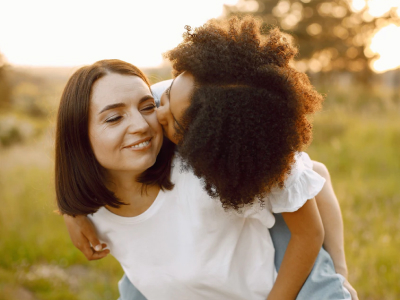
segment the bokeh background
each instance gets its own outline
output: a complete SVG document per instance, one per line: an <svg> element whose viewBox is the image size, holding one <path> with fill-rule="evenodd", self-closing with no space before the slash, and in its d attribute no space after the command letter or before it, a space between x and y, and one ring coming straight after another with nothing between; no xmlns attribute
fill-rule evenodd
<svg viewBox="0 0 400 300"><path fill-rule="evenodd" d="M307 151L313 159L320 160L328 166L342 209L345 228L345 242L350 281L364 300L400 300L400 39L400 0L300 0L213 0L191 1L177 0L161 1L98 1L1 0L0 5L0 265L0 300L95 299L114 299L118 298L117 283L123 272L112 256L97 262L87 262L83 255L73 247L61 217L56 214L53 167L54 163L53 150L55 116L62 90L68 78L79 66L107 58L120 58L141 67L153 83L171 77L169 64L162 60L161 53L177 45L180 41L185 25L198 26L211 18L224 18L234 15L254 14L263 20L266 33L273 26L277 26L292 36L300 51L295 63L296 68L307 73L318 91L326 95L324 109L314 119L314 141Z"/></svg>

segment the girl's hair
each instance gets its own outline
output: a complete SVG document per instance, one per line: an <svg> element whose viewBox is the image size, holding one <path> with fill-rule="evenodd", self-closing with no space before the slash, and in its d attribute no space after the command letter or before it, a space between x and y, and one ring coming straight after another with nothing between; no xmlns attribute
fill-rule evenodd
<svg viewBox="0 0 400 300"><path fill-rule="evenodd" d="M108 205L115 207L125 204L115 196L105 185L105 174L104 169L98 162L91 147L88 134L89 111L92 88L96 81L109 73L115 73L123 75L138 76L149 86L147 78L137 67L120 60L101 60L89 66L82 67L73 74L67 83L62 95L58 112L55 149L55 183L58 208L62 214L77 215L94 213L102 206ZM162 147L154 165L144 172L137 180L142 183L144 187L151 185L157 185L162 189L170 190L174 187L170 179L171 162L174 151L174 145L165 138Z"/></svg>
<svg viewBox="0 0 400 300"><path fill-rule="evenodd" d="M273 186L283 187L284 181L292 166L295 152L303 150L312 140L312 125L306 117L320 109L323 97L314 90L307 76L303 73L297 71L289 64L298 51L278 29L272 29L268 35L262 36L260 32L261 23L250 16L240 20L236 17L223 21L212 20L193 31L188 26L182 43L164 55L172 62L175 76L183 72L189 72L194 76L195 85L191 98L191 105L184 113L181 125L179 151L187 169L192 169L196 175L203 180L208 194L213 197L219 197L224 208L240 209L243 205L252 203L258 198L262 205L263 199Z"/></svg>

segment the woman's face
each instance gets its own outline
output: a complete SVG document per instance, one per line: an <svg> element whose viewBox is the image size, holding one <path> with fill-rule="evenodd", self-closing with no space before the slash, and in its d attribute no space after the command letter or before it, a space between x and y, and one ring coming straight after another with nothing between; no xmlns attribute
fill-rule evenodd
<svg viewBox="0 0 400 300"><path fill-rule="evenodd" d="M89 122L89 137L94 154L98 161L108 172L111 176L124 173L138 175L153 165L162 146L163 132L156 116L154 99L149 88L140 77L110 73L99 79L92 87Z"/></svg>
<svg viewBox="0 0 400 300"><path fill-rule="evenodd" d="M176 135L176 129L180 127L180 121L185 111L190 106L190 97L194 88L194 78L190 73L184 72L175 78L171 85L162 95L160 101L160 106L157 110L157 117L160 124L162 125L165 136L177 145L178 141Z"/></svg>

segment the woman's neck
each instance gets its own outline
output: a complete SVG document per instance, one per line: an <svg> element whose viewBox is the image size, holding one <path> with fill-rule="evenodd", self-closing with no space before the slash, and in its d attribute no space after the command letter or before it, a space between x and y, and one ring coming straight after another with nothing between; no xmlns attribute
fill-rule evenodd
<svg viewBox="0 0 400 300"><path fill-rule="evenodd" d="M127 205L122 205L118 208L107 206L105 207L115 214L126 217L132 217L137 216L145 212L152 204L156 198L159 192L160 188L157 186L150 186L144 187L142 183L137 182L136 179L131 176L122 176L114 177L107 186L110 190L114 192L115 196Z"/></svg>

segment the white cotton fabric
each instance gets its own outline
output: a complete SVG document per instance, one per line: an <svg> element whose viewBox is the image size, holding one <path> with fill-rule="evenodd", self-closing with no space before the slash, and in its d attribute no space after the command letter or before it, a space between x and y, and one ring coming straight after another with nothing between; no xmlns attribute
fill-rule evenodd
<svg viewBox="0 0 400 300"><path fill-rule="evenodd" d="M160 106L160 100L162 95L167 88L171 85L173 80L171 79L169 80L167 80L156 83L151 86L151 90L157 107Z"/></svg>
<svg viewBox="0 0 400 300"><path fill-rule="evenodd" d="M312 170L312 161L306 152L301 152L296 155L296 161L292 171L285 183L285 189L273 188L267 198L271 205L273 213L292 212L296 211L301 207L302 207L307 200L313 198L322 188L326 180L320 176L320 175Z"/></svg>
<svg viewBox="0 0 400 300"><path fill-rule="evenodd" d="M180 173L180 161L175 158L171 181L176 184L172 191L160 192L151 207L141 215L134 217L122 217L114 214L103 207L90 217L97 230L101 240L107 243L113 256L120 262L128 278L148 300L157 299L169 300L184 299L197 300L195 299L266 300L276 278L276 271L274 265L274 249L268 228L274 225L275 219L270 209L250 207L241 213L224 212L218 199L211 199L202 188L201 181L191 173ZM295 211L309 199L314 197L323 186L325 180L308 167L308 156L300 153L283 190L274 190L272 196L268 197L273 211Z"/></svg>

